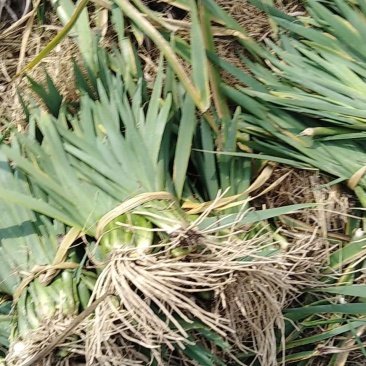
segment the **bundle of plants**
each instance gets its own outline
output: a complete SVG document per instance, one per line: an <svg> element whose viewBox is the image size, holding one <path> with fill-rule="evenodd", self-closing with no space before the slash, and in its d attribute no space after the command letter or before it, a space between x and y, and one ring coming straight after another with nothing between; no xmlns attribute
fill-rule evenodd
<svg viewBox="0 0 366 366"><path fill-rule="evenodd" d="M364 206L366 204L364 191L366 183L364 172L366 154L363 143L365 118L363 89L365 85L364 57L360 40L366 29L364 9L361 4L347 4L338 0L328 8L316 1L308 1L307 5L308 17L296 19L281 13L278 9L269 7L273 19L278 25L281 35L281 41L279 45L267 40L264 61L266 65L252 62L243 58L251 70L252 75L246 74L229 64L216 59L219 64L247 86L224 87L226 95L243 107L243 113L239 131L251 134L251 142L243 142L242 148L249 148L267 155L269 159L301 167L315 167L328 174L337 178L337 182L346 182L349 188L353 189Z"/></svg>
<svg viewBox="0 0 366 366"><path fill-rule="evenodd" d="M238 125L238 146L245 152L233 152L231 156L243 156L272 161L307 169L317 169L334 179L329 185L344 182L356 193L361 205L365 208L365 175L366 151L364 145L364 101L363 90L365 85L364 54L362 41L365 30L365 8L362 2L350 2L337 1L325 4L310 0L306 4L309 16L296 19L280 12L277 8L266 6L281 36L281 41L277 43L267 40L261 51L262 63L255 63L242 56L251 73L245 73L211 54L210 58L237 79L237 86L221 85L225 95L241 107L242 111ZM353 349L364 355L364 349L360 342L364 329L362 325L364 321L363 302L364 231L358 230L351 240L330 257L330 267L323 280L325 285L309 291L310 295L295 309L285 310L295 325L287 324L287 343L283 347L288 362L332 365L349 363L349 352L342 347L352 344ZM350 236L360 223L356 217L349 220L348 232ZM332 343L333 347L324 349L318 346L325 340ZM334 337L335 333L345 335L341 341ZM259 1L251 1L260 7L264 8Z"/></svg>
<svg viewBox="0 0 366 366"><path fill-rule="evenodd" d="M78 237L78 233L74 229L67 233L67 229L64 225L26 208L1 200L0 204L1 218L0 231L1 271L0 289L2 296L0 327L1 331L1 344L5 351L10 349L7 361L11 364L26 364L38 350L51 341L54 333L62 332L87 307L96 279L96 274L82 268L81 264L84 251L75 246L67 252L62 249L69 241L74 242ZM28 184L24 175L18 170L8 165L7 158L1 153L1 185L3 189L11 189L22 195L30 196L33 188ZM73 331L67 338L68 348L58 348L55 352L53 360L75 361L83 357L83 350L69 352L71 347L77 347L82 332L76 321ZM46 356L45 362L52 362Z"/></svg>
<svg viewBox="0 0 366 366"><path fill-rule="evenodd" d="M88 364L103 363L131 365L152 360L162 365L171 357L181 354L183 358L199 362L204 354L206 366L219 363L220 359L210 351L218 345L219 354L242 363L234 354L240 348L260 354L263 364L276 364L275 355L261 352L268 344L261 345L263 318L260 313L265 309L268 315L274 307L276 320L266 330L273 335L276 327L284 325L280 310L283 298L293 297L298 290L309 284L309 277L294 280L291 273L306 274L306 267L315 260L304 256L303 248L293 247L282 249L276 243L271 231L261 229L255 235L247 225L275 215L304 207L299 205L260 212L250 212L240 176L248 176L238 158L217 159L212 152L202 151L191 154L192 144L201 150L214 150L214 136L203 118L198 125L194 102L161 65L153 90L149 93L143 80L132 81L125 71L119 53L108 55L102 50L97 54L98 78L90 71L87 77L76 67L77 82L81 96L79 105L60 104L60 97L50 79L46 90L33 83L52 112L45 112L33 104L28 108L29 124L27 133L12 132L10 145L3 144L0 149L32 187L26 192L19 191L16 186L0 187L1 200L26 207L56 220L83 234L88 261L99 275L89 304L96 314L80 325L83 332L78 345ZM253 332L248 335L256 340L256 347L249 339L244 349L242 336L235 336L234 324L238 316L246 318L246 282L253 278L257 285L251 291L273 286L273 275L278 276L273 297L258 298L257 319L246 319ZM57 346L63 329L46 342L39 356L33 349L41 346L34 336L25 346L24 354L36 354L29 362L34 363ZM230 137L237 131L227 128L224 140L236 144ZM230 186L237 195L228 197L223 195ZM14 359L14 347L10 348L9 360ZM234 288L238 297L235 302L230 300L233 295ZM182 203L191 209L187 212L181 208Z"/></svg>

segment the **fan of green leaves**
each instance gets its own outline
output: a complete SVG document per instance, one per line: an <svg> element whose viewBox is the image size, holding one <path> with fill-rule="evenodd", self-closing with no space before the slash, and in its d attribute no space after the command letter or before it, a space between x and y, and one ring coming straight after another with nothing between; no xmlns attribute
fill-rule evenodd
<svg viewBox="0 0 366 366"><path fill-rule="evenodd" d="M351 188L355 190L364 205L366 201L363 192L366 186L366 181L362 171L366 161L366 154L363 143L365 124L365 100L364 96L365 76L363 44L361 40L366 31L364 9L362 2L358 6L336 0L329 8L316 1L308 1L307 6L310 16L293 19L273 8L266 6L281 31L279 45L268 39L265 59L270 68L250 61L243 56L243 60L251 69L253 76L249 76L223 61L217 61L224 68L238 78L246 87L234 87L225 86L225 93L243 108L242 121L238 130L251 133L252 140L248 145L254 149L270 156L275 160L288 159L291 164L299 166L304 163L317 168L348 183ZM253 1L259 7L261 2Z"/></svg>

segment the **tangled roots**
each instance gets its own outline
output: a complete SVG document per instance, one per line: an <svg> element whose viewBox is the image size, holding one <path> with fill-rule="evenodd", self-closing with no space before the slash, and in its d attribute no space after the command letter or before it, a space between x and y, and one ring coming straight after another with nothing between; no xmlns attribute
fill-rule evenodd
<svg viewBox="0 0 366 366"><path fill-rule="evenodd" d="M261 234L247 241L236 234L224 236L204 234L188 235L199 241L198 249L190 251L185 257L171 258L171 248L183 239L177 237L164 247L168 249L138 257L131 256L131 251L121 250L115 251L98 278L92 298L105 300L93 302L95 311L93 316L83 320L61 341L55 342L74 319L52 319L46 322L30 336L19 356L19 345L13 346L7 360L12 365L25 364L42 350L52 345L53 349L42 360L38 359L34 365L73 365L81 360L88 365L134 366L148 364L153 358L161 365L166 365L162 350L171 352L170 360L184 360L183 349L192 343L192 328L201 324L210 329L232 346L231 350L239 350L246 353L253 352L261 365L271 366L278 364L278 333L284 331L284 319L281 311L305 288L318 285L317 279L321 270L321 265L328 254L323 240L308 236L294 241L292 247L280 251L272 242L269 234ZM234 359L237 365L241 364L228 349L215 349L215 345L208 345L214 354L229 361ZM150 356L141 353L139 349L149 349Z"/></svg>
<svg viewBox="0 0 366 366"><path fill-rule="evenodd" d="M199 293L208 293L217 291L231 281L231 270L226 268L219 269L215 268L219 263L208 263L200 262L190 263L173 260L161 262L152 257L137 261L132 261L116 254L104 271L108 271L107 275L99 279L97 293L113 292L115 296L109 299L97 308L93 322L93 337L90 337L92 354L100 354L99 346L106 337L118 335L124 339L150 349L159 348L162 343L172 350L176 344L183 348L188 336L183 323L192 323L194 319L199 320L222 336L231 331L226 320L207 310L199 305L195 296Z"/></svg>
<svg viewBox="0 0 366 366"><path fill-rule="evenodd" d="M86 346L89 364L104 358L123 357L130 355L131 359L136 359L131 353L142 347L149 350L152 357L161 365L165 364L162 355L162 347L178 352L190 344L189 325L198 322L209 328L237 349L254 352L262 365L277 365L277 354L278 340L275 331L283 332L284 322L282 311L302 288L316 284L317 271L313 271L313 267L324 259L325 252L314 250L315 238L310 236L294 242L287 250L280 250L273 241L269 232L265 230L248 240L240 229L224 233L217 231L198 232L193 226L170 235L170 242L161 244L160 250L138 256L129 249L119 249L114 252L98 278L93 294L94 299L107 294L112 294L97 307L87 329ZM191 248L180 258L172 258L172 250ZM106 343L119 345L110 349L111 355L106 355Z"/></svg>
<svg viewBox="0 0 366 366"><path fill-rule="evenodd" d="M195 321L199 321L224 338L232 338L233 331L230 326L227 319L211 311L209 304L228 286L236 280L236 273L251 264L238 260L254 250L256 240L227 243L225 246L216 236L195 235L201 249L193 251L181 258L172 258L169 254L176 241L181 239L177 237L168 245L169 249L157 254L150 254L137 258L131 258L129 251L119 250L114 253L98 278L94 293L95 298L107 293L114 294L97 308L92 323L88 353L94 357L100 357L100 344L109 337L120 337L125 340L159 353L162 344L173 350L177 346L183 349L189 341L185 324L191 324ZM209 301L202 301L205 296Z"/></svg>
<svg viewBox="0 0 366 366"><path fill-rule="evenodd" d="M90 358L87 353L86 347L89 342L87 329L88 321L84 321L78 324L64 339L60 339L74 319L65 319L60 316L47 320L39 327L30 333L26 341L18 340L11 345L6 359L7 365L18 366L69 366L90 364L95 364L115 366L139 366L148 364L148 359L143 355L139 353L130 346L123 343L123 339L109 338L100 343L101 356L96 359L96 363L88 363Z"/></svg>
<svg viewBox="0 0 366 366"><path fill-rule="evenodd" d="M281 252L271 257L267 263L253 263L252 267L248 268L238 273L235 280L230 283L216 300L215 311L222 317L229 320L229 324L235 333L235 346L244 352L251 352L256 354L260 365L273 366L278 365L278 349L279 343L278 332L283 335L279 338L284 339L284 333L285 322L282 312L301 292L304 288L320 286L319 280L322 264L328 254L324 241L311 236L306 236L294 242L287 252Z"/></svg>
<svg viewBox="0 0 366 366"><path fill-rule="evenodd" d="M64 339L57 341L60 335L63 334L69 325L74 320L70 317L66 318L61 313L59 315L44 321L39 327L32 331L27 335L27 339L14 341L11 345L8 353L6 359L7 364L12 365L60 365L69 365L84 359L85 353L85 346L82 337L84 325L80 324ZM45 349L50 349L43 355L41 355Z"/></svg>

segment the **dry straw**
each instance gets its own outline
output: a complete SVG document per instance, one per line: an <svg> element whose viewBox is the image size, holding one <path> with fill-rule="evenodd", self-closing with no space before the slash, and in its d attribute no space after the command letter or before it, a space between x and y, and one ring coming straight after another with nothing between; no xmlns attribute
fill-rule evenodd
<svg viewBox="0 0 366 366"><path fill-rule="evenodd" d="M22 128L24 127L24 113L18 97L18 90L24 95L31 95L36 100L41 103L30 90L28 82L26 78L15 78L16 73L33 59L57 33L61 26L55 15L50 14L46 24L40 26L35 23L34 19L30 22L29 14L8 28L0 30L0 120L2 124L5 121L13 123ZM43 59L41 64L27 73L32 78L40 83L45 82L45 69L54 82L60 93L70 100L77 100L78 96L75 93L73 64L72 60L80 61L81 57L75 44L71 38L65 38L48 56Z"/></svg>

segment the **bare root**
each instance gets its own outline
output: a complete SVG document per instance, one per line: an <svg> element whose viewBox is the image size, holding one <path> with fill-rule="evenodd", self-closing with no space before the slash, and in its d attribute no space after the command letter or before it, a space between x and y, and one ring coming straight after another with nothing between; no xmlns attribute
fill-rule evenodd
<svg viewBox="0 0 366 366"><path fill-rule="evenodd" d="M216 299L216 311L220 316L229 320L229 324L235 332L235 346L242 351L255 353L260 365L273 366L278 365L278 343L284 341L284 334L285 320L281 311L288 307L301 292L305 288L321 286L320 273L325 259L328 254L325 241L309 235L299 240L294 242L287 252L283 252L271 257L271 262L258 264L254 263L253 267L239 272L233 282L226 287L221 296Z"/></svg>
<svg viewBox="0 0 366 366"><path fill-rule="evenodd" d="M59 315L45 321L37 328L28 334L26 339L18 339L11 344L6 360L7 364L12 365L26 365L30 362L33 365L67 365L75 360L84 359L85 353L85 347L80 336L82 333L83 324L79 324L67 338L61 342L54 343L59 335L63 333L73 319L65 318L61 313ZM51 347L50 352L35 362L31 362L42 350Z"/></svg>

